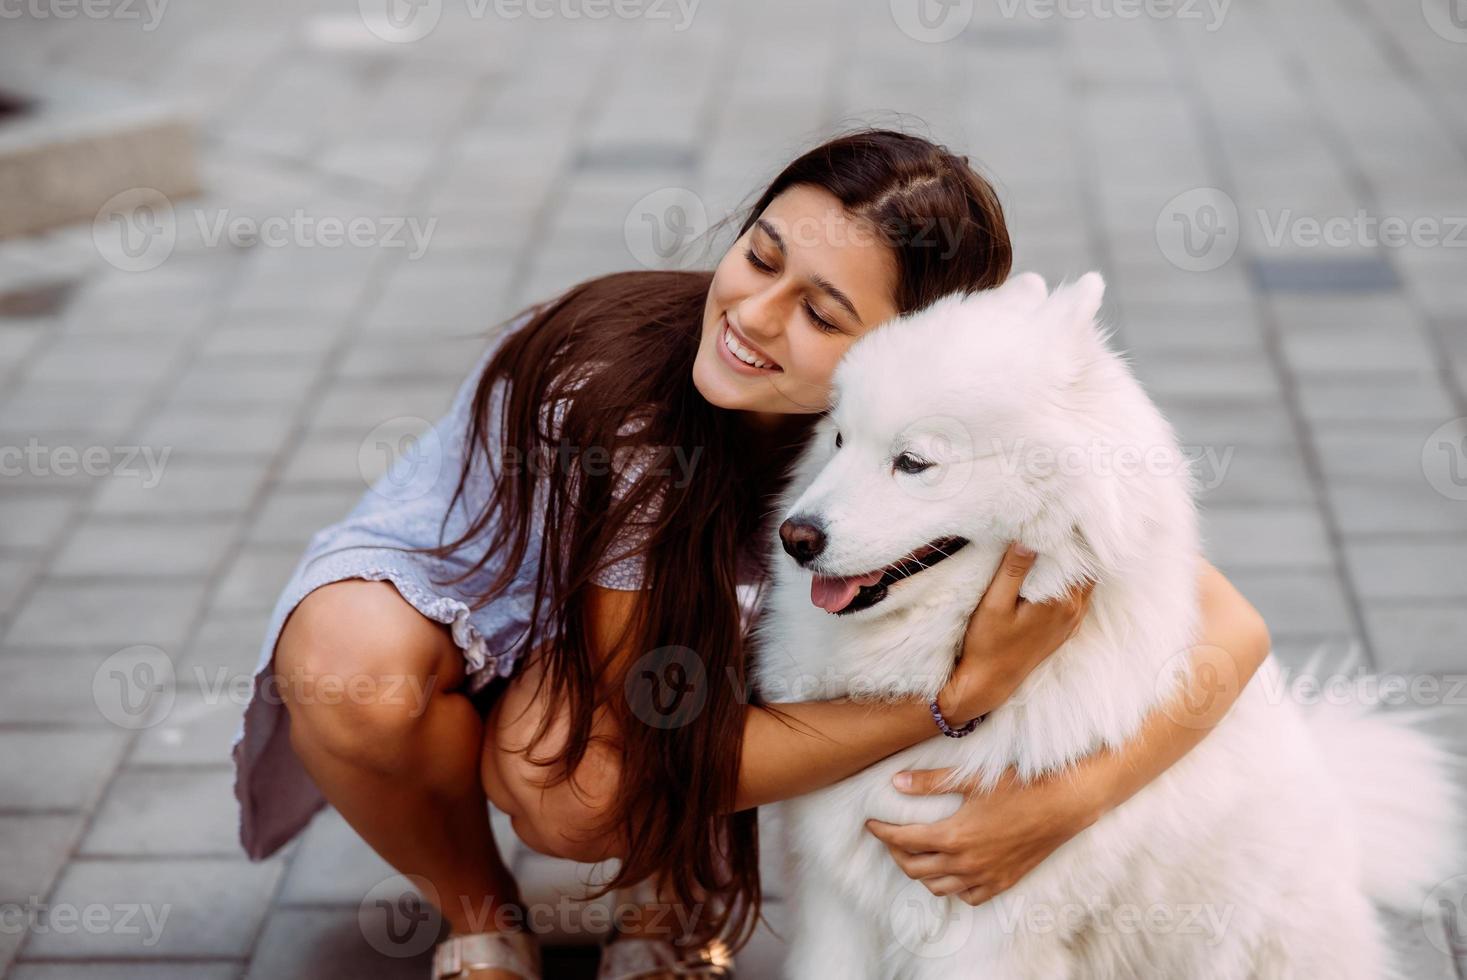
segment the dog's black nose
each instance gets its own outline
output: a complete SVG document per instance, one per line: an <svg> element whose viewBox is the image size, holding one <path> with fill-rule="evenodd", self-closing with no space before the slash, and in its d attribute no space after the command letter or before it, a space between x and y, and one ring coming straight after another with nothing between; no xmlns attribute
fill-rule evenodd
<svg viewBox="0 0 1467 980"><path fill-rule="evenodd" d="M803 519L791 518L783 522L778 531L785 551L801 565L807 564L822 552L826 543L826 537L820 525L813 521Z"/></svg>

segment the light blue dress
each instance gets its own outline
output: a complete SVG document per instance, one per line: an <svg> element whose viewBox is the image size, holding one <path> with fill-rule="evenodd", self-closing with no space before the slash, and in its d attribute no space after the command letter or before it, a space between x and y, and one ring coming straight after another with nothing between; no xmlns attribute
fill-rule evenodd
<svg viewBox="0 0 1467 980"><path fill-rule="evenodd" d="M487 501L489 482L481 453L460 500L449 513L449 503L459 479L475 388L482 371L505 337L528 321L528 314L499 331L459 389L448 412L414 443L399 445L396 462L360 499L348 516L314 534L277 601L259 655L252 694L232 746L243 850L254 861L268 857L296 835L326 802L290 746L288 716L270 673L271 659L284 622L299 602L315 588L345 579L387 580L424 616L448 626L466 661L468 691L475 694L496 678L510 676L516 668L515 654L530 625L543 520L537 520L524 561L508 589L485 606L471 610L470 597L484 593L501 567L492 559L461 583L443 584L472 565L482 552L471 547L446 559L400 551L393 547L423 547L457 539ZM609 564L593 581L608 588L640 589L643 559L631 555ZM751 625L763 588L753 562L741 565L739 595L746 630ZM504 387L502 383L495 388L487 416L489 446L500 445L498 422ZM618 468L618 490L632 480L647 462L639 457ZM613 553L622 554L638 541L634 535L623 535ZM536 633L546 627L544 609ZM536 515L544 509L537 497Z"/></svg>

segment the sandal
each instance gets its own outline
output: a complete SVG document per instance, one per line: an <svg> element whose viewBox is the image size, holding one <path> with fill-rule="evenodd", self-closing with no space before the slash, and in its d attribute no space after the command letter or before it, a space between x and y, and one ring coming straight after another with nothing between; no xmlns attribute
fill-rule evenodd
<svg viewBox="0 0 1467 980"><path fill-rule="evenodd" d="M525 980L541 980L541 959L539 945L534 935L520 930L454 934L437 945L434 954L432 980L467 976L474 970L498 969L517 974Z"/></svg>
<svg viewBox="0 0 1467 980"><path fill-rule="evenodd" d="M616 935L602 949L596 980L674 980L678 978L700 978L704 980L730 980L733 976L733 957L727 945L718 938L695 948L681 949L665 939L650 939L641 937Z"/></svg>

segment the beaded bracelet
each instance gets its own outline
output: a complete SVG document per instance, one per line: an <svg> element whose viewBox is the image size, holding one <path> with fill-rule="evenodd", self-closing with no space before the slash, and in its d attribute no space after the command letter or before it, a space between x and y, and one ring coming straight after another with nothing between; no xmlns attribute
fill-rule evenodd
<svg viewBox="0 0 1467 980"><path fill-rule="evenodd" d="M929 705L930 710L935 722L944 736L955 738L960 738L973 732L976 728L987 716L986 714L978 716L960 728L956 729L951 728L943 716L938 705L937 699L933 698Z"/></svg>

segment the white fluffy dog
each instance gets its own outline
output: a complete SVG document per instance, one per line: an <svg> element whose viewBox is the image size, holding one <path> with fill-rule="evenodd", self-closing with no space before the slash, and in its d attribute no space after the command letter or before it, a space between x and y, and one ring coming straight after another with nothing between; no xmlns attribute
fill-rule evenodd
<svg viewBox="0 0 1467 980"><path fill-rule="evenodd" d="M806 533L776 561L775 586L758 632L756 683L771 701L826 699L857 693L933 697L948 677L967 622L1011 538L1039 552L1021 592L1030 601L1056 597L1087 576L1096 580L1089 614L1077 633L972 734L959 740L936 736L832 787L784 804L793 858L793 935L787 975L795 980L907 977L1060 980L1250 978L1373 980L1393 974L1373 900L1419 913L1427 887L1454 872L1456 801L1445 752L1395 713L1335 706L1304 709L1282 694L1282 670L1271 657L1220 724L1176 765L1055 853L1011 889L977 908L933 895L902 872L863 821L930 822L952 814L959 797L902 795L889 784L897 770L953 766L990 784L1009 766L1026 779L1066 768L1093 750L1124 745L1151 711L1171 700L1193 667L1200 546L1191 475L1173 432L1096 324L1104 282L1094 272L1050 294L1041 277L1026 273L987 293L951 297L873 331L856 343L836 371L832 407L795 470L782 512Z"/></svg>

